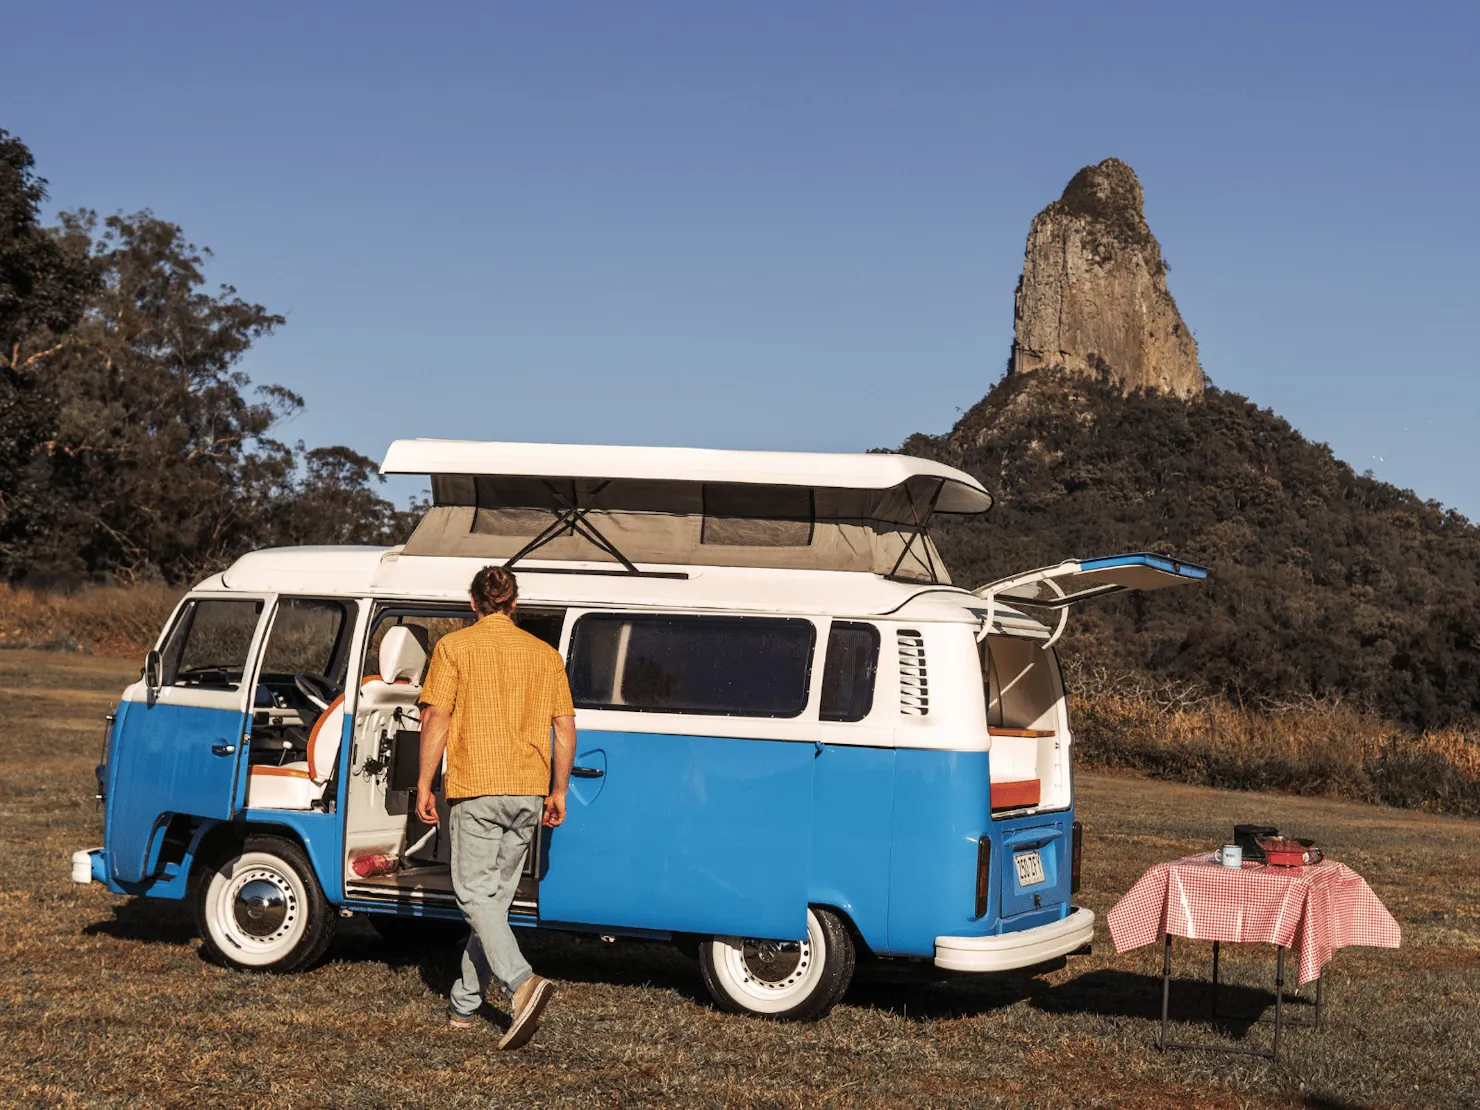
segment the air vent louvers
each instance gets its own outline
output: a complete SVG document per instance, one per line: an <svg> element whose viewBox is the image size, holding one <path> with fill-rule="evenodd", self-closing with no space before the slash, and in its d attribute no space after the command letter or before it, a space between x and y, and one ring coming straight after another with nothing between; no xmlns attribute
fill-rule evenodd
<svg viewBox="0 0 1480 1110"><path fill-rule="evenodd" d="M899 629L897 635L901 714L912 716L923 716L929 713L929 687L923 637L918 630Z"/></svg>

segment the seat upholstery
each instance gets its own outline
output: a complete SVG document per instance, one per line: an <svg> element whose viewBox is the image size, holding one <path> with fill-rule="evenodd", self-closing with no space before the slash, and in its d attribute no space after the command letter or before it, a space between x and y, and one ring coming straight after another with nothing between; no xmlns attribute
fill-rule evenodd
<svg viewBox="0 0 1480 1110"><path fill-rule="evenodd" d="M344 695L340 695L321 713L310 732L305 760L280 766L256 765L250 768L247 803L252 808L308 809L321 798L336 765L344 731ZM419 627L395 626L383 638L379 654L380 675L367 677L361 684L360 709L365 715L361 725L373 734L382 728L390 728L395 708L413 707L420 692L420 681L427 663L427 652L417 633L425 634Z"/></svg>
<svg viewBox="0 0 1480 1110"><path fill-rule="evenodd" d="M312 728L307 742L306 759L283 765L254 765L249 772L247 807L306 809L322 797L328 781L332 776L343 734L344 716L344 695L340 694L319 716Z"/></svg>
<svg viewBox="0 0 1480 1110"><path fill-rule="evenodd" d="M996 781L990 782L990 805L992 809L1033 807L1040 805L1041 783L1037 778L1028 780Z"/></svg>
<svg viewBox="0 0 1480 1110"><path fill-rule="evenodd" d="M427 652L418 634L424 635L424 629L402 625L391 628L382 639L379 655L380 675L367 680L362 689L360 705L362 710L374 710L397 706L406 707L414 705L420 692L422 678L428 662Z"/></svg>
<svg viewBox="0 0 1480 1110"><path fill-rule="evenodd" d="M426 635L420 627L401 625L388 630L382 640L379 655L380 680L386 683L403 682L419 686L427 661L427 651L424 643L417 634Z"/></svg>

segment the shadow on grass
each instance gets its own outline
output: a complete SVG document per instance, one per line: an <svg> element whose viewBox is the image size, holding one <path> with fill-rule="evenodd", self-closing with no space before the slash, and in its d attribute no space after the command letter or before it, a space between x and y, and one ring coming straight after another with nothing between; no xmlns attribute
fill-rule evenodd
<svg viewBox="0 0 1480 1110"><path fill-rule="evenodd" d="M1048 990L1047 984L1035 979L1010 977L976 978L942 978L927 971L914 975L874 976L864 964L845 996L844 1004L868 1008L909 1020L928 1021L968 1018L1013 1006Z"/></svg>
<svg viewBox="0 0 1480 1110"><path fill-rule="evenodd" d="M1089 972L1033 996L1032 1005L1046 1013L1120 1016L1160 1022L1163 986L1161 977L1111 969ZM1276 1000L1273 990L1223 982L1219 990L1219 1018L1212 1017L1212 985L1207 979L1172 979L1168 1015L1173 1022L1201 1023L1240 1040L1264 1018L1272 1019ZM1311 999L1286 994L1287 1017L1308 1021Z"/></svg>
<svg viewBox="0 0 1480 1110"><path fill-rule="evenodd" d="M671 990L694 1002L709 1003L700 979L697 964L667 943L622 938L606 943L597 935L516 929L514 934L524 955L538 974L559 981L619 987L648 987ZM427 990L445 997L460 974L461 957L465 940L442 933L419 939L412 934L389 941L367 926L346 923L326 957L332 961L377 962L400 967L415 966Z"/></svg>
<svg viewBox="0 0 1480 1110"><path fill-rule="evenodd" d="M1157 976L1110 969L1091 971L1055 986L1038 977L942 977L926 969L892 970L890 962L862 960L844 1003L919 1021L955 1019L988 1013L1025 1002L1046 1013L1121 1016L1156 1022L1160 1019L1161 979ZM516 929L521 949L539 974L561 981L616 987L644 987L669 990L701 1006L712 1006L695 961L666 942L625 939L608 942L595 935ZM333 962L371 962L393 967L415 967L428 990L444 998L459 975L463 941L445 930L386 939L363 920L345 921L324 959ZM1205 1024L1237 1039L1244 1038L1263 1014L1273 1014L1273 991L1225 983L1220 990L1220 1010L1249 1018L1210 1020L1211 986L1206 980L1178 979L1172 983L1170 1015L1173 1021ZM187 904L134 898L112 908L112 919L87 924L82 932L135 942L186 946L199 940L193 917ZM1305 1018L1306 1000L1287 997L1287 1003ZM1312 1110L1346 1110L1340 1103L1311 1103Z"/></svg>
<svg viewBox="0 0 1480 1110"><path fill-rule="evenodd" d="M101 935L123 940L174 945L184 945L196 940L198 935L191 910L188 903L150 899L134 898L113 907L111 920L99 921L84 926L82 932L89 936Z"/></svg>

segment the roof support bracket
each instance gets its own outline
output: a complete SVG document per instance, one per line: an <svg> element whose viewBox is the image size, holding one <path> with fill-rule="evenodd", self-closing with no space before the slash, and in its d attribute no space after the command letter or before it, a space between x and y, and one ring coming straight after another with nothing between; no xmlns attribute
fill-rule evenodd
<svg viewBox="0 0 1480 1110"><path fill-rule="evenodd" d="M556 519L503 564L506 569L510 569L523 558L556 539L568 534L579 536L620 562L628 574L639 575L643 574L588 518L593 509L572 504L556 486L546 481L547 486L561 507L551 510ZM597 495L609 482L603 482L590 492Z"/></svg>
<svg viewBox="0 0 1480 1110"><path fill-rule="evenodd" d="M892 578L896 575L906 558L913 552L915 541L922 537L921 553L915 553L915 559L927 570L931 584L940 583L940 577L933 560L928 539L928 526L946 484L942 480L937 485L922 515L907 485L905 490L914 520L903 548L887 577Z"/></svg>

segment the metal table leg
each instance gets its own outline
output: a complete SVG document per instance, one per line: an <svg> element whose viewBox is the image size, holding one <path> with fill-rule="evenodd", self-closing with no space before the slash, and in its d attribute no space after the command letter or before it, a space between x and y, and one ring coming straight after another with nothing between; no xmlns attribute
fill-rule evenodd
<svg viewBox="0 0 1480 1110"><path fill-rule="evenodd" d="M1286 947L1278 945L1275 982L1276 994L1273 1045L1268 1049L1224 1046L1208 1043L1168 1041L1172 935L1164 934L1161 1027L1158 1047L1162 1050L1169 1048L1196 1049L1207 1051L1247 1055L1270 1059L1277 1062L1283 1028L1287 1020L1284 1015L1284 972ZM1220 978L1221 943L1214 940L1212 980L1212 1015L1214 1019L1229 1016L1220 1014L1217 1007ZM1321 980L1316 979L1315 1022L1288 1019L1290 1024L1320 1026ZM1242 1020L1261 1020L1256 1017Z"/></svg>
<svg viewBox="0 0 1480 1110"><path fill-rule="evenodd" d="M1282 1020L1282 1025L1321 1028L1322 978L1315 979L1314 1013L1312 1018L1300 1018L1281 1014L1280 997L1281 992L1277 990L1276 1016L1272 1018L1259 1014L1236 1015L1219 1009L1220 968L1220 941L1213 941L1212 999L1211 1014L1214 1019L1268 1023ZM1283 960L1285 949L1281 948L1277 961L1277 988L1283 978Z"/></svg>

